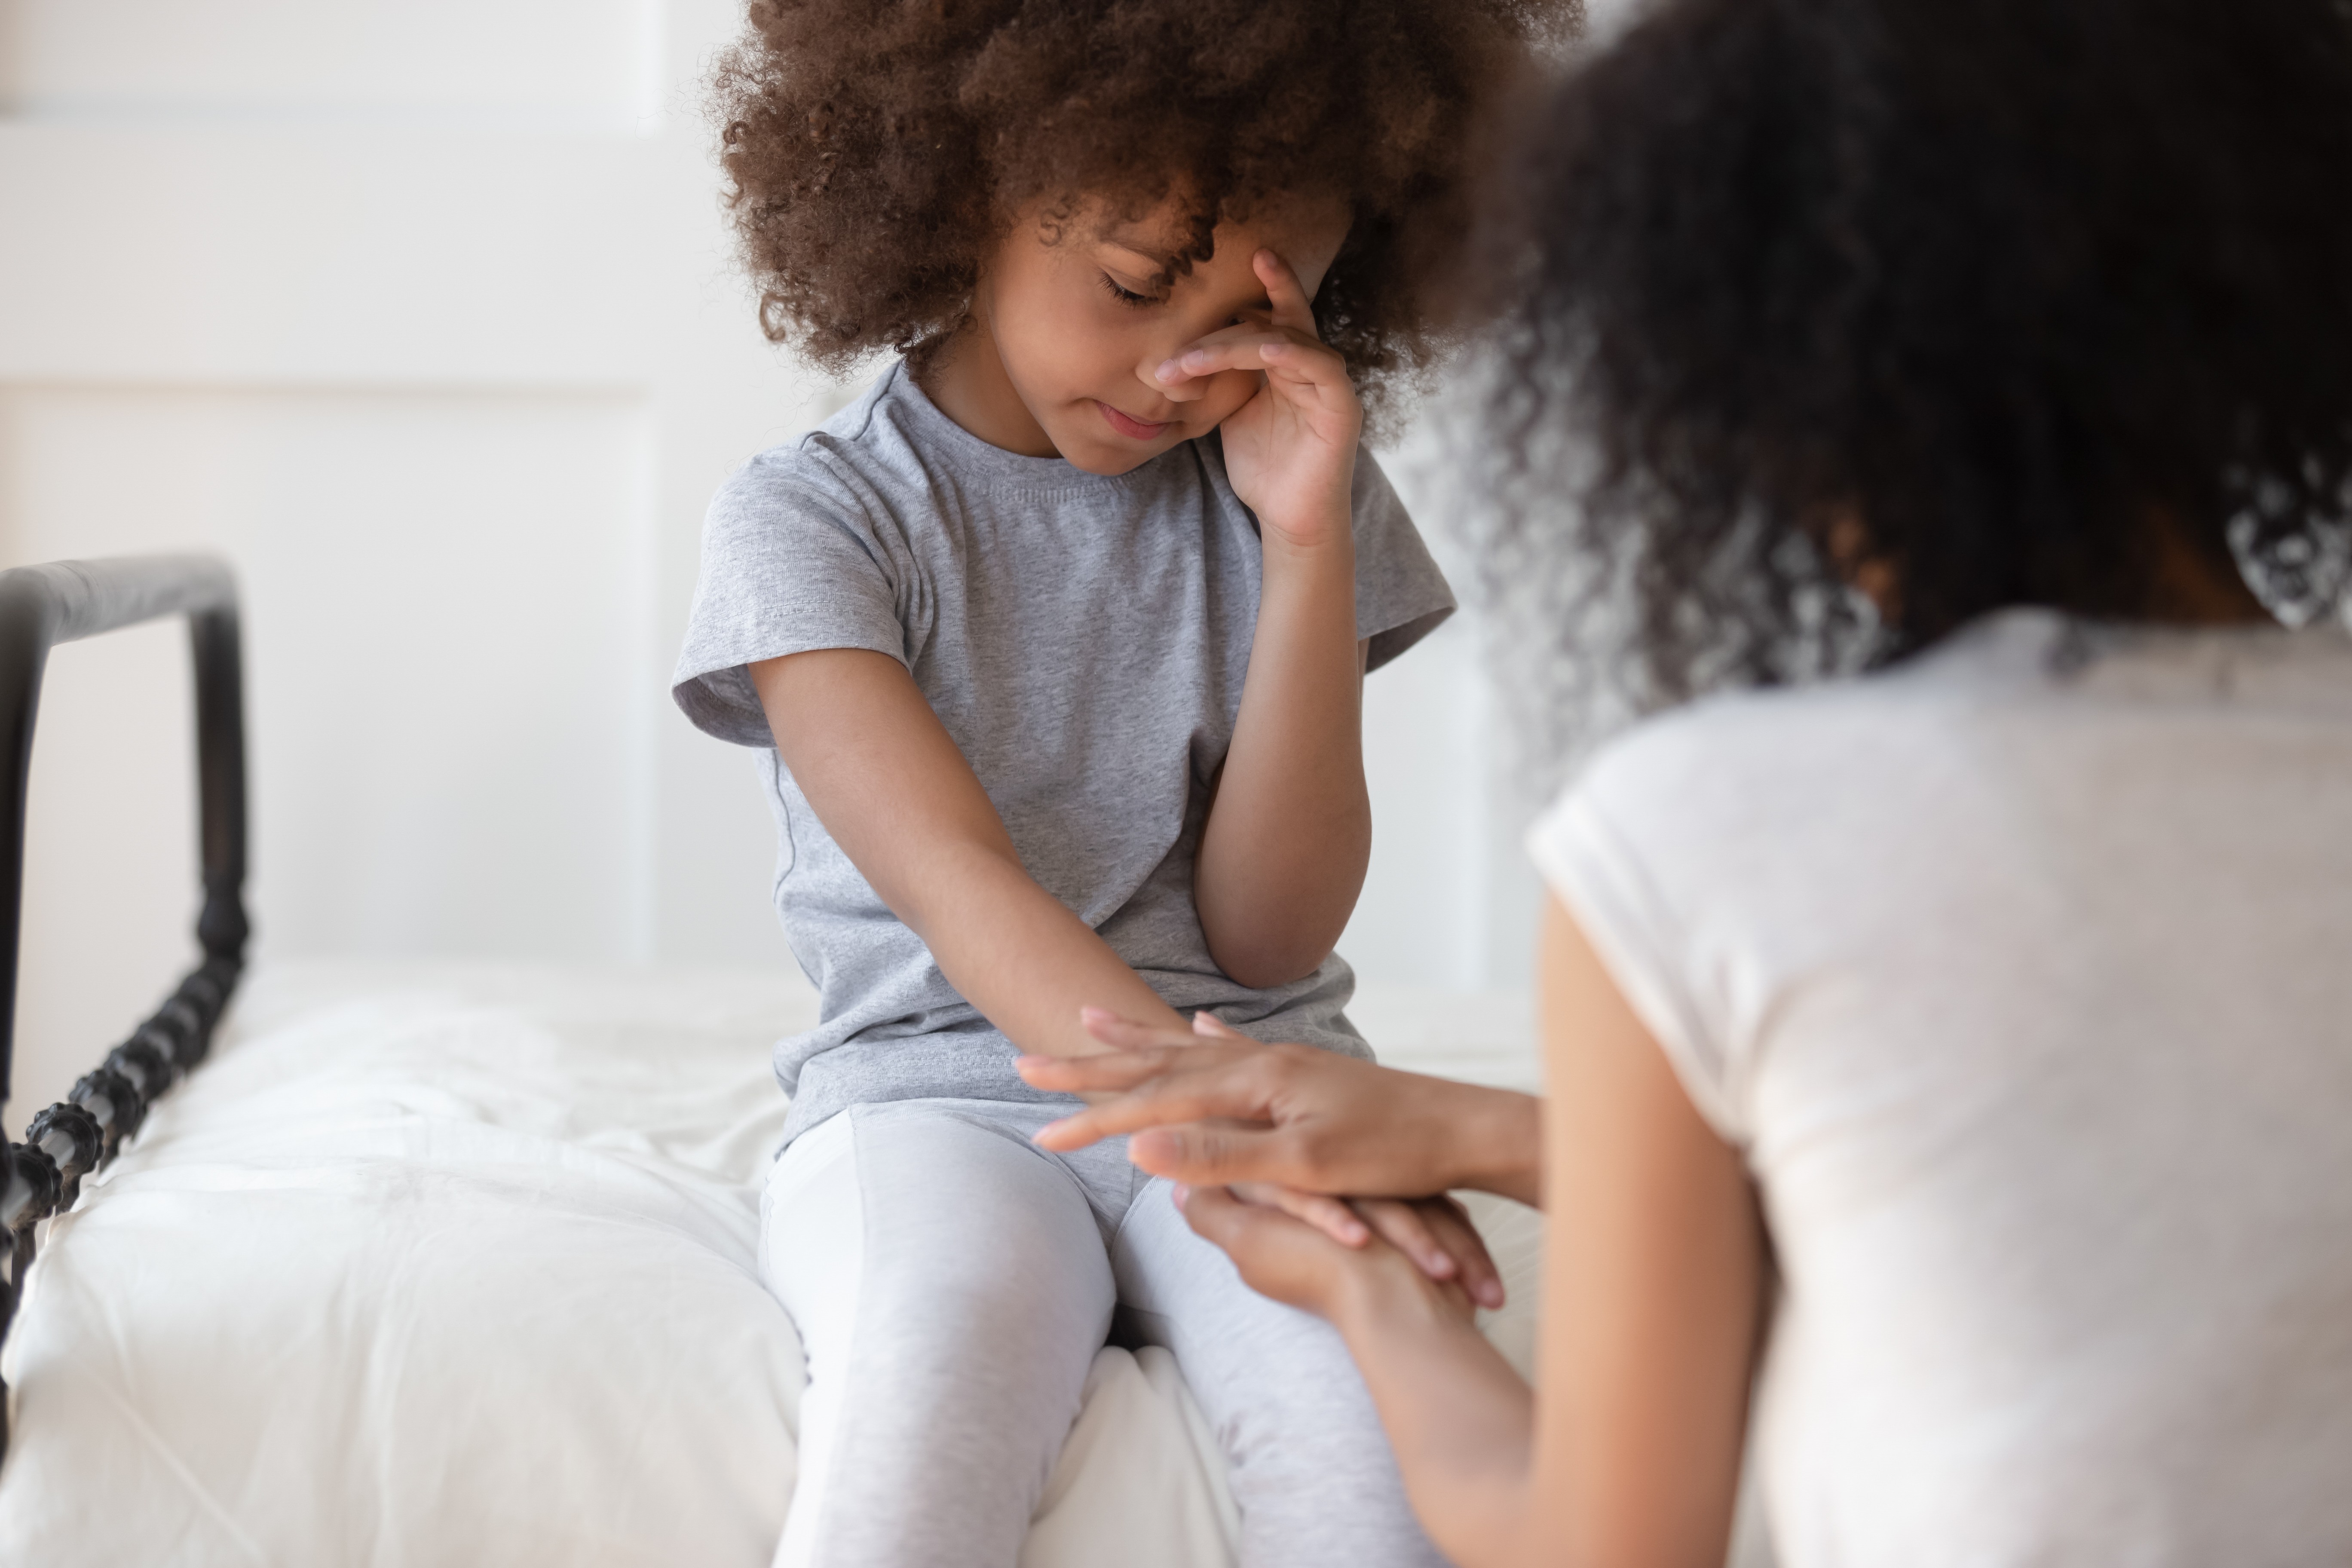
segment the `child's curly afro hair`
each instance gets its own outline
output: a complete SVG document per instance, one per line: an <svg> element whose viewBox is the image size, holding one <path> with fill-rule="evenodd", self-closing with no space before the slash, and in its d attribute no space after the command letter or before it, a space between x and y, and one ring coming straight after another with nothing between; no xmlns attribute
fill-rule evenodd
<svg viewBox="0 0 2352 1568"><path fill-rule="evenodd" d="M1346 199L1353 226L1316 300L1321 331L1363 382L1426 360L1431 331L1422 287L1468 226L1480 126L1541 45L1580 21L1578 0L752 0L746 37L720 61L714 88L731 203L767 333L836 374L877 350L918 351L960 325L982 262L1027 205L1100 198L1128 219L1181 198L1202 260L1215 223L1265 197L1293 191Z"/></svg>

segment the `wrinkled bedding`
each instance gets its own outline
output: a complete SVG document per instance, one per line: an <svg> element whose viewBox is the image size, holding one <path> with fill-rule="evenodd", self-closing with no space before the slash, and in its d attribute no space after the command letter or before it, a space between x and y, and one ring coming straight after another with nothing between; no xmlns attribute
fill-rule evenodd
<svg viewBox="0 0 2352 1568"><path fill-rule="evenodd" d="M0 1364L11 1388L15 1434L0 1479L0 1563L13 1564L578 1565L767 1563L789 1506L803 1359L792 1325L754 1273L757 1187L785 1111L768 1068L768 1043L814 1016L814 995L801 980L709 972L608 973L512 967L307 965L257 974L209 1060L156 1107L139 1140L52 1227ZM1024 1568L1203 1568L1229 1563L1234 1519L1216 1450L1165 1352L1105 1348L1032 1529ZM1395 1065L1532 1088L1524 1006L1511 998L1367 993L1352 1016ZM1486 1329L1523 1369L1531 1345L1538 1226L1529 1211L1491 1200L1477 1206L1515 1296Z"/></svg>

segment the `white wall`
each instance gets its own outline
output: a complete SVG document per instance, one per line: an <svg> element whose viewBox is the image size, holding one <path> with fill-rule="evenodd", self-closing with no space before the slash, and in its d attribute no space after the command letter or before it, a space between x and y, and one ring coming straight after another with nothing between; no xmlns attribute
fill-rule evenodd
<svg viewBox="0 0 2352 1568"><path fill-rule="evenodd" d="M763 343L730 262L697 84L736 14L721 0L0 0L0 564L194 544L230 554L247 592L257 952L790 963L765 904L770 832L741 757L690 731L667 702L664 679L684 622L703 500L740 458L822 416L842 398ZM191 952L194 851L185 659L177 628L154 627L58 651L44 700L32 798L18 1070L10 1123L56 1097L147 1008ZM1496 749L1471 628L1453 627L1370 684L1368 745L1380 828L1371 879L1342 950L1389 984L1483 986L1519 973L1532 891L1514 849L1517 814L1487 761ZM1425 437L1398 456L1399 485L1434 528L1451 488Z"/></svg>

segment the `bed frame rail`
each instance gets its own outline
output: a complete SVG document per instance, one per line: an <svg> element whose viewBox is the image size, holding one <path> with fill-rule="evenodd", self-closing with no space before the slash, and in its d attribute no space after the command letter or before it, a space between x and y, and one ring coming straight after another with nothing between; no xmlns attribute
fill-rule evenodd
<svg viewBox="0 0 2352 1568"><path fill-rule="evenodd" d="M205 957L163 1005L74 1086L67 1100L42 1110L0 1154L0 1342L4 1342L35 1249L38 1222L72 1206L83 1177L104 1164L138 1129L153 1100L202 1058L240 975L249 928L243 905L247 826L241 652L236 585L225 561L189 553L70 561L0 572L0 1108L9 1097L18 968L27 785L41 684L50 647L167 616L187 616L195 689L204 901L195 932ZM0 1456L5 1453L8 1413L0 1396Z"/></svg>

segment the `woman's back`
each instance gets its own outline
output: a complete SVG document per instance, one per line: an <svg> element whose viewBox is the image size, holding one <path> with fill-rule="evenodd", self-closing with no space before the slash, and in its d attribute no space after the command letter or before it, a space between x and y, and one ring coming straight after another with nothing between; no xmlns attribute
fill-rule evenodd
<svg viewBox="0 0 2352 1568"><path fill-rule="evenodd" d="M1774 1537L1787 1563L2352 1562L2352 642L2337 631L2116 632L2013 611L1978 624L1915 662L1863 681L1711 703L1645 727L1610 751L1537 832L1538 855L1710 1121L1748 1152L1784 1279L1760 1416Z"/></svg>

